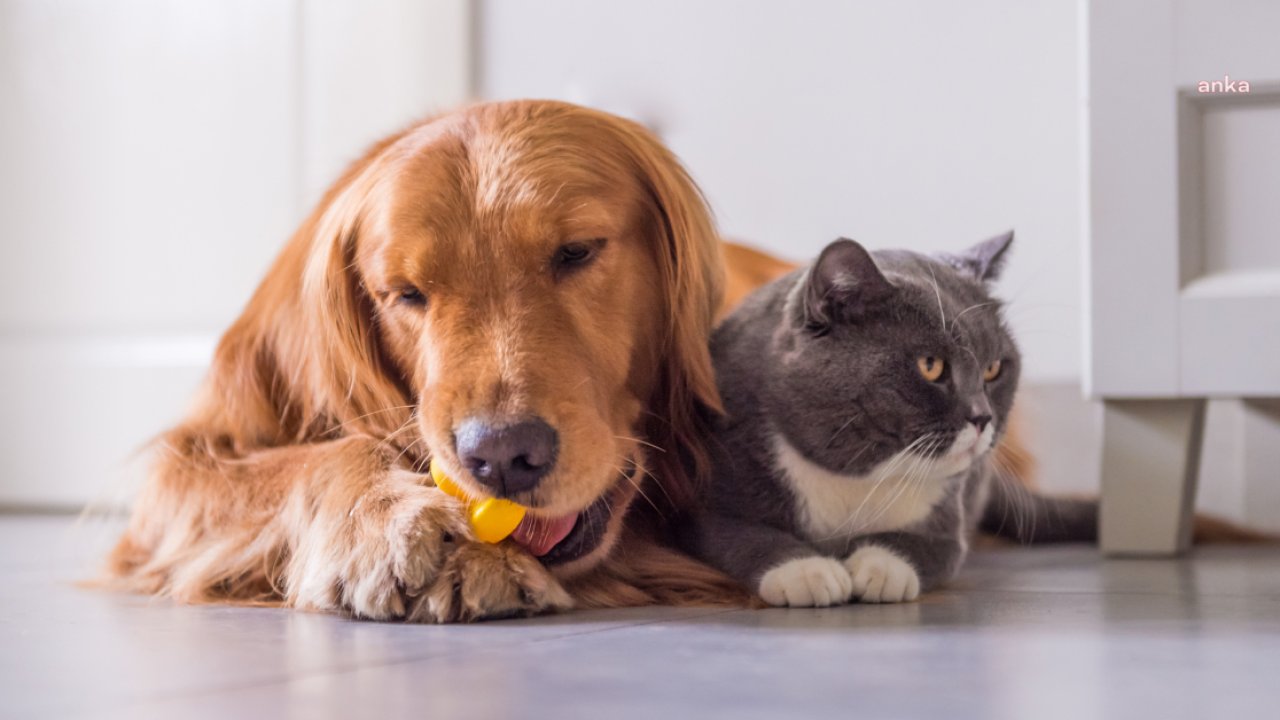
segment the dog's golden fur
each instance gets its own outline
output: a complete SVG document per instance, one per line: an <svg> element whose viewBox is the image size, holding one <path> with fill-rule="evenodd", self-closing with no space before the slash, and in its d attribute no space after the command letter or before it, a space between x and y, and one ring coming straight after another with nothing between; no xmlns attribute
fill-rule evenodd
<svg viewBox="0 0 1280 720"><path fill-rule="evenodd" d="M642 126L602 113L552 101L483 104L418 124L377 144L335 184L289 242L243 313L222 339L203 389L187 419L161 437L153 470L108 565L110 585L192 601L276 602L373 618L454 621L581 605L608 606L663 602L743 602L743 594L725 578L655 542L664 518L687 504L705 461L703 425L719 406L706 340L720 300L723 268L714 227L700 193L672 155ZM475 542L456 501L432 487L423 470L432 456L475 494L482 494L454 456L451 428L465 417L514 417L524 413L547 418L562 438L554 471L521 500L535 514L564 515L607 496L614 510L602 543L589 554L551 571L518 548ZM589 241L599 250L587 266L561 272L553 263L564 242ZM641 465L643 484L622 481L627 462Z"/></svg>

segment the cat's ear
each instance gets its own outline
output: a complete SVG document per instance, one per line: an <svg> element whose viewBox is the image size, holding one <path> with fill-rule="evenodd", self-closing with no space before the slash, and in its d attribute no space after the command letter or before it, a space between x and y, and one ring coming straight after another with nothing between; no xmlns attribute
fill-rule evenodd
<svg viewBox="0 0 1280 720"><path fill-rule="evenodd" d="M985 283L997 280L1002 273L1006 258L1014 237L1014 230L1007 232L980 242L958 255L948 257L952 264L958 269L971 275L976 279Z"/></svg>
<svg viewBox="0 0 1280 720"><path fill-rule="evenodd" d="M840 238L828 245L811 268L806 278L803 295L804 303L804 320L812 328L827 328L836 317L854 315L872 305L880 302L893 294L895 288L883 275L866 249L852 239Z"/></svg>

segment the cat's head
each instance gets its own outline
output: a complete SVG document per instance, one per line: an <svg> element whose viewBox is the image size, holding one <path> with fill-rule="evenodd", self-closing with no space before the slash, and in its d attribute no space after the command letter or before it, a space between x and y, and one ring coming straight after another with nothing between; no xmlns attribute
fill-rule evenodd
<svg viewBox="0 0 1280 720"><path fill-rule="evenodd" d="M932 477L961 473L986 454L1004 432L1018 381L1021 358L989 286L999 275L1012 239L1012 231L955 254L929 256L907 251L868 251L852 240L839 239L826 247L815 264L805 272L788 299L785 320L773 339L775 368L766 391L769 412L785 439L808 459L837 473L863 474L891 462L912 460Z"/></svg>

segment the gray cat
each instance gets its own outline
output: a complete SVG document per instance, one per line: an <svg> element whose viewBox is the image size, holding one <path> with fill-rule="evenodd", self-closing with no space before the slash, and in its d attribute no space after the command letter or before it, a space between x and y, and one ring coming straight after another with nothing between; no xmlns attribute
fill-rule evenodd
<svg viewBox="0 0 1280 720"><path fill-rule="evenodd" d="M868 252L856 242L842 238L827 246L811 268L801 269L756 291L713 333L712 350L727 415L718 423L712 444L715 470L700 511L685 527L684 539L690 552L739 580L772 605L823 606L850 601L905 602L953 577L966 557L969 539L979 528L1025 542L1096 540L1097 503L1044 498L998 477L991 451L1003 434L1019 378L1020 355L988 286L998 276L1013 236L1010 232L955 255L928 256L903 250Z"/></svg>

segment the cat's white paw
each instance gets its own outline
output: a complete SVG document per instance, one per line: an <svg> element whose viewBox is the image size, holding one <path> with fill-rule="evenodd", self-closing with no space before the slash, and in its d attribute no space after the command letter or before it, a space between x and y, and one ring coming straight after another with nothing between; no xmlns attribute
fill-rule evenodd
<svg viewBox="0 0 1280 720"><path fill-rule="evenodd" d="M852 578L854 597L865 603L893 603L913 601L918 597L920 585L917 573L911 564L890 550L874 545L868 545L857 550L848 557L844 564Z"/></svg>
<svg viewBox="0 0 1280 720"><path fill-rule="evenodd" d="M758 594L768 603L775 606L804 607L823 607L847 602L853 590L853 581L848 571L839 561L828 557L810 556L787 561L767 571L761 579Z"/></svg>

